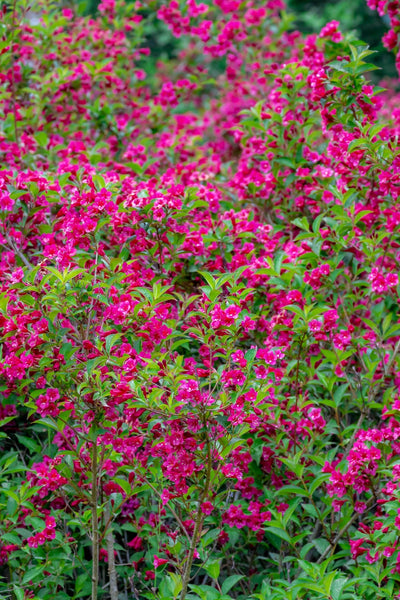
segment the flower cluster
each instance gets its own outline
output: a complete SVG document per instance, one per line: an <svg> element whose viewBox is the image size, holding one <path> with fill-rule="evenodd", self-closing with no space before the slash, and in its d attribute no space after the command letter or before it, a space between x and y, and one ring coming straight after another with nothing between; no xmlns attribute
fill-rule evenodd
<svg viewBox="0 0 400 600"><path fill-rule="evenodd" d="M35 535L31 536L27 539L27 543L30 548L35 548L46 543L46 541L53 540L56 534L55 527L56 529L56 522L53 516L47 516L45 522L45 528L41 531L36 533Z"/></svg>

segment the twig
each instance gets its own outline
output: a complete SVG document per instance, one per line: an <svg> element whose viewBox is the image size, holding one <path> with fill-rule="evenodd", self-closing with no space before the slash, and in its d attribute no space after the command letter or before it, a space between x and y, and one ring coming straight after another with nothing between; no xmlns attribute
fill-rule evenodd
<svg viewBox="0 0 400 600"><path fill-rule="evenodd" d="M321 555L318 560L316 564L321 564L332 550L336 547L337 544L350 527L360 516L357 512L356 512L351 519L347 522L334 539L326 549ZM367 505L367 509L373 509L376 504L375 498L372 498L372 501L369 506Z"/></svg>
<svg viewBox="0 0 400 600"><path fill-rule="evenodd" d="M106 535L107 545L108 562L108 566L110 586L110 596L111 600L118 600L118 589L117 576L115 567L114 546L114 537L111 525L109 525ZM109 524L111 520L109 503L107 502L105 509L105 517Z"/></svg>
<svg viewBox="0 0 400 600"><path fill-rule="evenodd" d="M32 266L23 254L16 246L12 240L10 238L6 232L5 231L4 236L8 243L10 247L8 249L4 244L0 244L2 247L7 249L7 250L11 249L22 261L26 267L30 270L33 268Z"/></svg>
<svg viewBox="0 0 400 600"><path fill-rule="evenodd" d="M16 101L15 80L14 69L15 63L15 59L14 55L13 50L16 28L16 6L17 0L14 0L13 4L12 15L12 21L11 28L12 32L11 39L11 89L13 110L14 122L14 134L16 143L19 148L19 138L17 122L17 110Z"/></svg>
<svg viewBox="0 0 400 600"><path fill-rule="evenodd" d="M199 535L200 534L203 522L203 517L201 509L201 504L207 497L211 480L212 460L212 455L210 441L207 431L207 469L205 486L199 499L197 516L191 545L188 556L182 581L182 589L180 597L180 600L185 600L188 588L193 561Z"/></svg>
<svg viewBox="0 0 400 600"><path fill-rule="evenodd" d="M345 451L343 458L344 459L347 457L350 451L355 439L357 433L366 415L366 413L363 409L354 429L353 433L349 441L346 446Z"/></svg>
<svg viewBox="0 0 400 600"><path fill-rule="evenodd" d="M99 566L99 527L97 511L98 498L97 475L97 435L94 435L92 454L92 531L92 600L98 600Z"/></svg>
<svg viewBox="0 0 400 600"><path fill-rule="evenodd" d="M191 542L191 539L187 530L183 524L181 520L174 509L171 505L169 501L167 504L170 511L173 515L188 539L189 543ZM161 498L161 494L145 477L141 476L140 479L144 480L147 485Z"/></svg>
<svg viewBox="0 0 400 600"><path fill-rule="evenodd" d="M385 370L385 375L389 375L390 373L390 371L393 365L397 355L400 349L400 339L396 344L392 355L389 361Z"/></svg>

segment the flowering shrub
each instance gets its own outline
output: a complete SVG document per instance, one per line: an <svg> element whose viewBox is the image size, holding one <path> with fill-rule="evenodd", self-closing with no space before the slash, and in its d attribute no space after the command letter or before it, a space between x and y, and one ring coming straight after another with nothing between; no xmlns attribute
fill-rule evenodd
<svg viewBox="0 0 400 600"><path fill-rule="evenodd" d="M0 332L1 336L0 591L3 598L210 600L248 599L359 600L395 598L400 592L400 326L398 302L400 158L400 115L397 97L371 85L366 74L374 69L367 46L341 34L338 22L328 23L317 37L292 32L283 1L100 2L97 18L85 18L48 0L34 4L10 2L2 8L0 175ZM154 27L167 41L174 36L177 55L156 64L146 43ZM387 5L396 31L395 2Z"/></svg>

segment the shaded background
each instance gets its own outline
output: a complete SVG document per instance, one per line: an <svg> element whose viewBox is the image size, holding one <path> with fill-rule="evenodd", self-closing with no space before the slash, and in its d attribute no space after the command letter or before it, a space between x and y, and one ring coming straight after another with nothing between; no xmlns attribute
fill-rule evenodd
<svg viewBox="0 0 400 600"><path fill-rule="evenodd" d="M333 20L340 21L342 32L353 32L357 38L362 40L379 53L370 59L382 70L375 73L374 79L382 79L386 77L398 77L393 54L386 51L381 42L382 37L389 29L388 19L379 17L376 11L371 11L367 6L366 0L286 0L290 11L295 15L294 29L298 29L304 33L318 33L327 22ZM155 23L153 31L149 33L148 42L154 57L167 58L175 53L178 43L165 28L159 29L159 25ZM100 0L80 0L78 3L81 14L95 14Z"/></svg>
<svg viewBox="0 0 400 600"><path fill-rule="evenodd" d="M394 55L384 48L381 41L382 37L389 29L389 22L386 16L382 19L376 11L370 10L367 6L366 0L341 0L337 1L331 0L287 0L287 4L296 17L295 27L306 33L317 33L328 21L335 20L339 21L341 25L340 29L344 32L354 32L357 38L367 43L372 50L378 51L375 57L371 56L371 61L381 68L380 72L376 72L378 79L386 77L398 77L395 65Z"/></svg>

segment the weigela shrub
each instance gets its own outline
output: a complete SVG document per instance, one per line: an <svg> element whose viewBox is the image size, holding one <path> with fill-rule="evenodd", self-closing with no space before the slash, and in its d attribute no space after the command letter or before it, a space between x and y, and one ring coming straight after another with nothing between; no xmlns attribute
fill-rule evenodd
<svg viewBox="0 0 400 600"><path fill-rule="evenodd" d="M396 94L373 86L368 77L374 67L368 46L342 34L336 21L327 24L317 36L294 32L283 1L127 2L103 0L94 19L47 1L4 3L1 22L0 323L2 346L1 374L0 587L1 598L209 600L247 599L364 600L395 598L400 593L400 377L399 265L400 113ZM369 6L390 15L392 28L384 43L397 51L398 2L368 2Z"/></svg>

